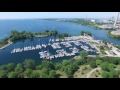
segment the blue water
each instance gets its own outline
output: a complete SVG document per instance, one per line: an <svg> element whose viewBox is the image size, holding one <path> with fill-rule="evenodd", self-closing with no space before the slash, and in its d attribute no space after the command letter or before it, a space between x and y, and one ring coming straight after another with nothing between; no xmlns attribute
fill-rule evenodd
<svg viewBox="0 0 120 90"><path fill-rule="evenodd" d="M108 37L107 35L107 31L105 30L99 30L98 28L98 30L91 27L81 25L77 24L63 22L59 22L43 20L36 19L33 19L29 20L0 20L0 39L2 39L9 36L11 30L24 31L22 30L33 32L45 31L43 30L47 29L49 30L54 28L54 29L58 30L59 33L63 33L66 32L70 34L71 36L75 35L79 35L82 30L86 31L90 31L93 35L95 39L100 40L106 40L106 41L114 43L120 45L120 41L119 40L115 40ZM21 47L26 46L31 44L33 45L37 44L37 42L39 38L35 38L31 39L28 39L24 41L15 42L17 43L11 45L5 49L0 51L0 65L10 63L17 63L25 61L23 60L28 58L34 59L38 62L41 62L40 57L39 59L40 55L38 53L41 51L39 50L33 51L20 53L14 54L12 54L10 53L12 49L19 47ZM47 43L50 37L46 37L48 38L41 38L41 41L45 41L42 43ZM56 60L52 60L56 62L58 61L61 61L61 58L60 58ZM62 59L66 59L69 57L66 57Z"/></svg>

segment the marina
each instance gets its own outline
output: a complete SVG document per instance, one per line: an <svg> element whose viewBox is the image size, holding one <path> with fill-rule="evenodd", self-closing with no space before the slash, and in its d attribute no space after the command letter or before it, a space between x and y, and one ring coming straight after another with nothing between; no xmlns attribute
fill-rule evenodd
<svg viewBox="0 0 120 90"><path fill-rule="evenodd" d="M71 56L75 56L75 55L80 53L80 51L85 50L87 52L92 52L97 53L97 51L92 45L92 48L89 44L88 45L89 41L86 37L88 36L80 37L82 36L75 36L77 37L72 36L74 37L69 37L65 38L65 40L60 41L60 40L56 38L57 39L50 39L49 38L48 43L44 44L40 44L39 40L38 41L39 44L35 45L32 45L21 48L14 48L11 52L11 54L26 52L37 50L40 50L39 55L40 55L40 59L44 59L51 60L56 58L67 57ZM52 48L54 51L52 55L52 52L50 52L49 48ZM35 54L37 54L36 52ZM71 38L73 39L70 39ZM91 39L92 41L92 38Z"/></svg>

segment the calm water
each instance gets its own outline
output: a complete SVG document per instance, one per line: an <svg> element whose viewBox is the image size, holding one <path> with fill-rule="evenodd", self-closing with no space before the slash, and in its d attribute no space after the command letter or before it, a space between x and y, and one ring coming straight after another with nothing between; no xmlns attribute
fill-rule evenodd
<svg viewBox="0 0 120 90"><path fill-rule="evenodd" d="M85 30L83 31L88 31L92 32L93 35L95 39L100 40L106 40L106 41L114 43L120 45L120 41L112 39L107 36L107 31L105 30L97 30L93 28L87 26L83 26L78 24L67 23L63 22L58 22L43 20L36 20L32 19L34 20L0 20L0 39L2 39L8 36L9 36L11 30L16 30L21 31L26 30L24 31L37 32L42 31L46 29L50 29L48 30L55 28L60 33L66 32L73 36L74 35L79 35L80 33L80 31ZM29 59L30 58L34 59L38 62L41 62L40 57L39 59L40 55L38 53L41 51L39 50L38 50L26 52L21 53L13 54L10 53L13 48L21 47L22 49L22 47L30 45L30 44L35 45L38 43L39 38L36 38L32 39L28 39L24 41L20 41L12 45L11 45L5 49L0 51L0 65L10 63L17 63L25 61L23 60L27 58ZM41 43L48 43L48 40L51 38L55 38L53 37L49 37L45 38L40 38ZM52 61L56 62L61 60L61 57L60 59L54 60ZM55 52L50 48L52 47L49 47L50 51ZM66 58L62 58L62 59L66 59L69 57L64 57Z"/></svg>

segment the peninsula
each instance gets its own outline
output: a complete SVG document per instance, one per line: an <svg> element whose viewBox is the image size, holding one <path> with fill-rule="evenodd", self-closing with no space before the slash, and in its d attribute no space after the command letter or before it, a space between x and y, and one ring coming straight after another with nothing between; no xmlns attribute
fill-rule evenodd
<svg viewBox="0 0 120 90"><path fill-rule="evenodd" d="M68 37L70 35L68 33L58 34L59 33L55 30L45 30L44 32L40 32L34 33L24 31L20 32L19 32L16 30L12 30L9 37L1 40L0 43L0 50L4 49L5 48L15 42L19 41L20 40L27 39L35 37L42 37L53 36L51 35L56 36L61 40L65 37Z"/></svg>

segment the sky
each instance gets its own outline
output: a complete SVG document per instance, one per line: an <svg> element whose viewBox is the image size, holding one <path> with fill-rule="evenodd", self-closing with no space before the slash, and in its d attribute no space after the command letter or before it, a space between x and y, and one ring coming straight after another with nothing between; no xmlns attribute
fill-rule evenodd
<svg viewBox="0 0 120 90"><path fill-rule="evenodd" d="M87 15L87 18L109 18L114 16L115 17L116 17L118 12L0 12L0 19L27 19L32 18L30 19L35 18L85 18Z"/></svg>

